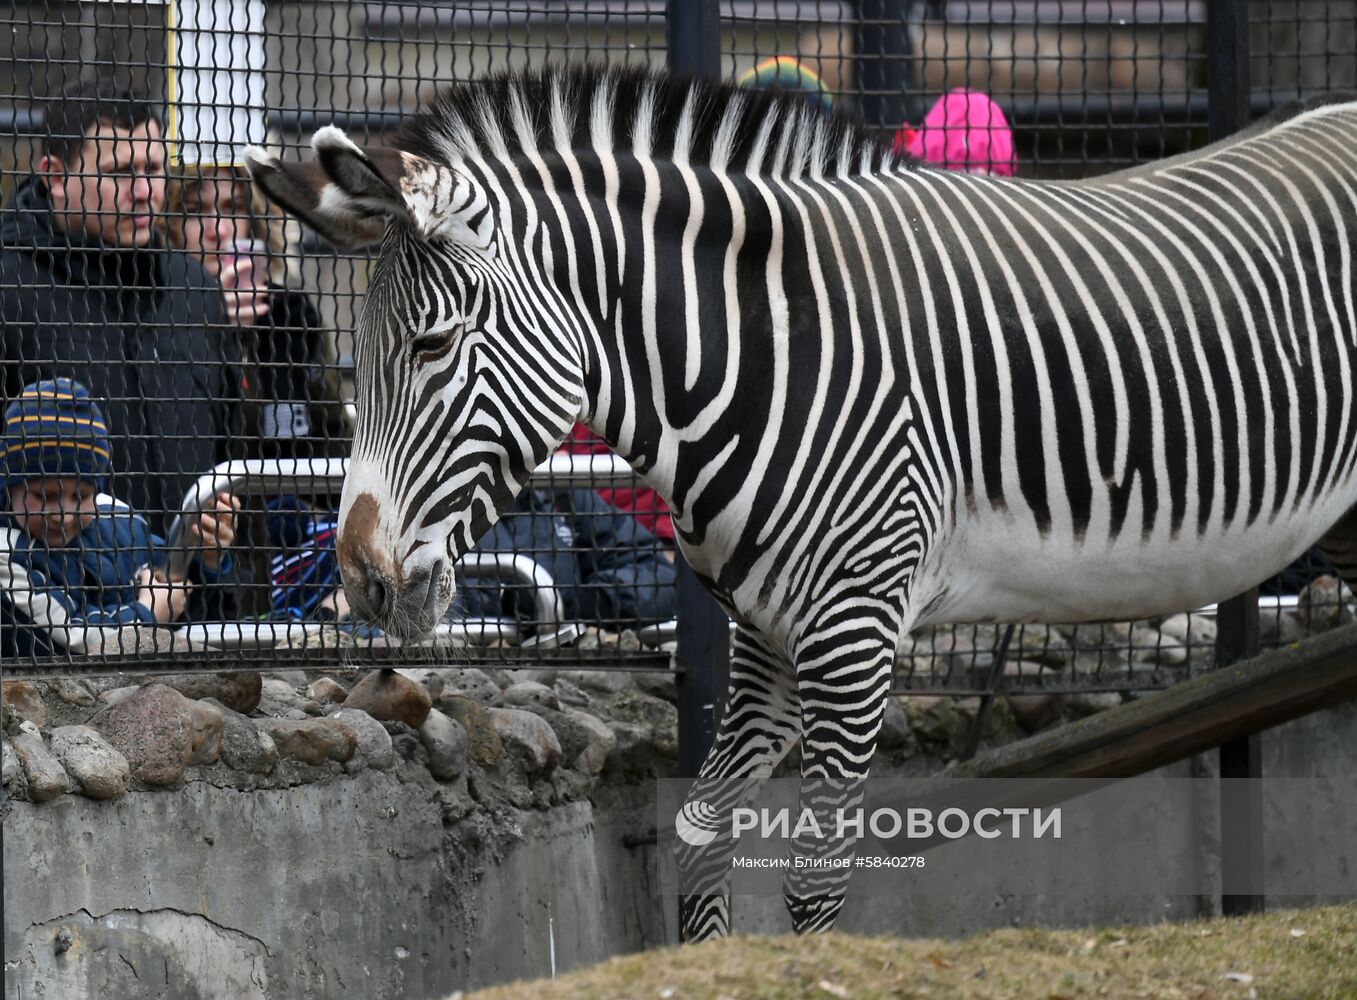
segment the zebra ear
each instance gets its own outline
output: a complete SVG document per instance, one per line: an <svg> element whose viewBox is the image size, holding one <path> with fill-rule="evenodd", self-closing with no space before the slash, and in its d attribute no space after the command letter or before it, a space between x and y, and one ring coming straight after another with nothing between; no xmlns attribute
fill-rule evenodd
<svg viewBox="0 0 1357 1000"><path fill-rule="evenodd" d="M377 241L383 234L387 220L384 213L373 211L356 203L333 181L320 163L286 163L264 150L251 146L244 150L244 161L252 179L270 199L339 249L355 249Z"/></svg>
<svg viewBox="0 0 1357 1000"><path fill-rule="evenodd" d="M387 222L394 219L409 225L426 238L436 235L465 237L450 206L459 180L450 169L404 151L386 148L364 150L351 141L342 130L328 125L316 131L311 143L317 155L317 164L289 166L253 147L246 150L246 162L251 174L273 200L339 246L356 247L379 240Z"/></svg>

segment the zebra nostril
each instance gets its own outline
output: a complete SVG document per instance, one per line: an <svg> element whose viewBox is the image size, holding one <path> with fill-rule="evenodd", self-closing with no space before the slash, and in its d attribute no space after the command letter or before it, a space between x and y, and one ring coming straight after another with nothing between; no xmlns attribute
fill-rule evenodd
<svg viewBox="0 0 1357 1000"><path fill-rule="evenodd" d="M387 586L376 573L370 572L366 575L365 596L371 609L378 614L385 612L388 593Z"/></svg>

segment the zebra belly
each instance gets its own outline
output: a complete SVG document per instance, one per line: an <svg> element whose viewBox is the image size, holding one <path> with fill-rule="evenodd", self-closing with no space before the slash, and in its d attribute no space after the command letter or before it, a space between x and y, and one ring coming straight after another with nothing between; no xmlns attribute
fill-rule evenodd
<svg viewBox="0 0 1357 1000"><path fill-rule="evenodd" d="M1132 620L1178 613L1231 597L1273 575L1314 544L1351 505L1350 493L1345 491L1312 508L1220 534L1183 533L1175 539L1120 538L1112 544L1019 530L1002 514L972 521L950 548L955 552L924 579L914 605L923 609L915 625L978 622L1064 622Z"/></svg>

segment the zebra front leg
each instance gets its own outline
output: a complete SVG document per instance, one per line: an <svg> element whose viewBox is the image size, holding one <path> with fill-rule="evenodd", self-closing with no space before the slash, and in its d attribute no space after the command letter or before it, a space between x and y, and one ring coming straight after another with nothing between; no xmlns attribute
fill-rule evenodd
<svg viewBox="0 0 1357 1000"><path fill-rule="evenodd" d="M708 843L694 845L681 838L674 843L681 890L679 913L682 941L693 942L724 935L729 931L729 880L733 844L730 819L732 810L753 799L800 730L798 697L790 664L747 627L737 627L731 661L731 679L726 708L713 746L684 802L683 814L686 819L717 836Z"/></svg>
<svg viewBox="0 0 1357 1000"><path fill-rule="evenodd" d="M802 771L796 829L800 831L791 844L792 863L784 880L784 898L796 933L830 931L842 906L852 867L856 837L851 827L840 837L840 819L860 807L885 708L893 663L894 639L873 629L870 638L849 630L831 630L804 645L796 663L803 718ZM809 815L817 832L805 832L811 825L799 822ZM846 861L845 868L822 864L827 861Z"/></svg>

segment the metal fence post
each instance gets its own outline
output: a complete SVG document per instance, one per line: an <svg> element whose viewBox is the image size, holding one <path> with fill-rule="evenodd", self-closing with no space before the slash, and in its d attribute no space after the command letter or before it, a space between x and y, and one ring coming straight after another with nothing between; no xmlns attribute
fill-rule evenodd
<svg viewBox="0 0 1357 1000"><path fill-rule="evenodd" d="M680 671L677 681L679 762L681 776L694 778L713 743L729 682L729 621L681 555L676 558L678 601L677 661ZM668 0L666 16L669 69L715 78L720 76L720 30L718 0Z"/></svg>
<svg viewBox="0 0 1357 1000"><path fill-rule="evenodd" d="M1261 735L1255 734L1227 742L1219 748L1221 791L1221 868L1224 885L1236 888L1247 887L1247 891L1222 893L1222 912L1229 916L1261 911L1264 907L1262 846L1263 820L1261 788ZM1213 0L1207 5L1208 29L1207 72L1209 108L1208 137L1212 142L1226 137L1251 123L1247 0ZM1218 605L1217 665L1222 667L1259 653L1258 589L1254 588Z"/></svg>
<svg viewBox="0 0 1357 1000"><path fill-rule="evenodd" d="M669 70L716 78L720 76L720 43L719 10L717 0L667 0L666 11L667 54Z"/></svg>
<svg viewBox="0 0 1357 1000"><path fill-rule="evenodd" d="M912 61L906 17L911 0L858 0L857 63L861 110L864 121L870 126L896 131L906 119L917 121L922 114L909 77Z"/></svg>

